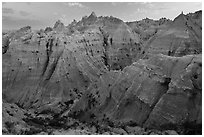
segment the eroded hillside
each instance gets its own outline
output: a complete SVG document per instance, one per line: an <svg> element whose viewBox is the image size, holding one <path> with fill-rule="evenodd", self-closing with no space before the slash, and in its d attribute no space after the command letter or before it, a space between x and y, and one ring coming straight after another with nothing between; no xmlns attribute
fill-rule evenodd
<svg viewBox="0 0 204 137"><path fill-rule="evenodd" d="M158 20L145 19L140 21L130 22L126 23L119 19L114 17L97 17L94 11L89 17L85 16L79 22L75 20L66 27L60 20L56 22L53 28L47 27L45 30L33 31L29 25L16 31L8 32L2 36L2 72L3 118L3 134L118 134L201 134L202 120L202 21L202 12L198 11L187 15L181 14L172 21L165 18Z"/></svg>

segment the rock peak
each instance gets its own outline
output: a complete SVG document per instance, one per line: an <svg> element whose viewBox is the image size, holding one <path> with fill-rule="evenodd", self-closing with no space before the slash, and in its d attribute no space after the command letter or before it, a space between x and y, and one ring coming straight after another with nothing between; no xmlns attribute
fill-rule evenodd
<svg viewBox="0 0 204 137"><path fill-rule="evenodd" d="M181 22L185 21L185 16L182 11L181 14L177 16L174 20L174 22L177 21L177 22Z"/></svg>
<svg viewBox="0 0 204 137"><path fill-rule="evenodd" d="M93 11L90 16L92 16L97 17L94 11Z"/></svg>
<svg viewBox="0 0 204 137"><path fill-rule="evenodd" d="M55 24L61 24L62 23L61 20L57 20Z"/></svg>
<svg viewBox="0 0 204 137"><path fill-rule="evenodd" d="M62 20L57 20L53 28L57 28L63 26L65 25L60 21Z"/></svg>
<svg viewBox="0 0 204 137"><path fill-rule="evenodd" d="M31 26L27 26L20 28L20 30L27 30L31 29Z"/></svg>

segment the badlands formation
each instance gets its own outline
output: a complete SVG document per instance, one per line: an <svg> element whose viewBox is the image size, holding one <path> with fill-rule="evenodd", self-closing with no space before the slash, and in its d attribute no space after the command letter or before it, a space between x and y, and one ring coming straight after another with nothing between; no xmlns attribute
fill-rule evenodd
<svg viewBox="0 0 204 137"><path fill-rule="evenodd" d="M2 45L2 126L2 133L7 134L120 134L198 134L202 134L202 10L185 15L182 13L176 17L173 21L165 18L159 20L145 19L138 21L130 22L126 22L114 17L97 17L93 11L90 16L85 16L78 23L75 19L70 25L66 26L59 20L53 26L37 31L33 31L29 25L16 31L3 32Z"/></svg>

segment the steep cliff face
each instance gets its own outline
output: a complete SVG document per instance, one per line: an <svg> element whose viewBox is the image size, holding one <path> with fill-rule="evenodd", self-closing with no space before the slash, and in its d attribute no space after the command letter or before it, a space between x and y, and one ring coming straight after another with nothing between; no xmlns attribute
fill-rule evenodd
<svg viewBox="0 0 204 137"><path fill-rule="evenodd" d="M140 21L134 22L127 22L127 24L131 27L133 31L139 34L141 39L142 39L143 43L142 53L144 53L144 58L148 58L148 55L161 53L170 56L182 56L190 54L200 54L202 49L202 39L201 41L202 33L202 26L200 25L202 21L202 16L201 18L202 11L197 11L199 12L192 13L185 15L182 13L173 20L173 21L163 18L157 21L154 21L150 19L144 19Z"/></svg>
<svg viewBox="0 0 204 137"><path fill-rule="evenodd" d="M187 16L183 14L180 14L179 16L175 18L171 25L170 25L165 29L163 31L159 31L156 35L152 37L146 42L144 50L147 54L146 55L152 54L156 54L160 53L171 56L181 56L191 54L200 54L202 49L201 42L202 33L202 29L196 24Z"/></svg>
<svg viewBox="0 0 204 137"><path fill-rule="evenodd" d="M146 41L148 40L153 36L159 31L163 30L164 29L172 23L172 21L168 19L164 18L162 18L158 20L154 20L147 18L144 19L139 21L130 22L126 22L126 23L134 32L139 34L141 40L145 42Z"/></svg>
<svg viewBox="0 0 204 137"><path fill-rule="evenodd" d="M3 94L4 98L10 102L15 102L24 107L33 107L38 108L50 106L57 105L58 102L66 102L79 96L89 86L90 82L96 79L105 72L107 71L107 69L103 62L104 50L103 46L101 46L103 43L103 38L99 31L97 32L92 31L79 36L76 35L70 38L68 37L62 37L61 35L53 34L47 37L45 45L26 45L22 43L13 43L9 45L9 50L3 56Z"/></svg>
<svg viewBox="0 0 204 137"><path fill-rule="evenodd" d="M111 71L99 79L97 83L93 83L78 102L73 107L69 113L77 118L88 122L93 121L113 122L114 125L124 125L133 124L143 126L148 128L171 129L177 130L178 126L185 127L187 123L191 123L192 129L194 125L201 125L202 122L201 117L201 104L202 96L201 98L202 87L201 89L202 81L202 66L201 55L196 56L192 55L181 57L170 57L162 55L152 56L151 59L145 60L141 60L127 67L122 71L117 72L115 71Z"/></svg>
<svg viewBox="0 0 204 137"><path fill-rule="evenodd" d="M202 28L202 10L198 11L194 12L196 13L190 13L186 15L190 18L191 18L192 21L199 26L200 26L201 30Z"/></svg>
<svg viewBox="0 0 204 137"><path fill-rule="evenodd" d="M69 25L70 28L74 28L83 33L85 31L89 29L94 29L99 28L101 32L104 36L104 46L107 52L106 54L107 62L109 69L117 70L122 69L126 66L130 65L132 63L136 60L138 60L142 47L142 44L139 36L137 33L133 32L131 28L125 23L121 20L117 18L111 17L113 16L107 17L97 17L95 13L92 13L91 15L87 17L83 17L79 22L75 23L74 22Z"/></svg>
<svg viewBox="0 0 204 137"><path fill-rule="evenodd" d="M7 49L8 51L9 45L11 42L15 42L19 41L25 43L25 44L29 44L33 35L33 33L30 26L25 26L27 27L24 27L16 31L10 31L6 33L6 34L2 36L2 48L3 54L6 53Z"/></svg>

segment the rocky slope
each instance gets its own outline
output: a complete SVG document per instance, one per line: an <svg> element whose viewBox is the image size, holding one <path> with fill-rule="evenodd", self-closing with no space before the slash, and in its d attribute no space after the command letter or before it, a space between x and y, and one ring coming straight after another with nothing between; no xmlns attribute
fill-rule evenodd
<svg viewBox="0 0 204 137"><path fill-rule="evenodd" d="M202 46L202 34L201 17L202 11L186 15L182 14L177 17L173 21L163 18L157 21L146 19L139 21L126 23L119 19L112 17L97 17L94 11L89 17L85 16L78 22L75 20L67 26L59 21L56 22L53 28L49 28L35 32L28 26L15 31L6 33L2 37L2 79L3 111L3 134L10 134L115 134L201 134L202 120Z"/></svg>
<svg viewBox="0 0 204 137"><path fill-rule="evenodd" d="M93 121L99 120L104 121L112 121L114 125L127 124L135 124L143 127L160 129L171 128L177 128L178 125L182 126L187 123L196 124L201 124L201 90L202 92L201 83L201 79L202 72L201 67L202 65L201 60L201 56L193 56L191 55L179 58L161 55L159 56L152 57L148 60L141 60L127 67L122 72L117 72L111 71L107 74L102 76L100 80L87 90L80 100L75 104L69 113L82 120Z"/></svg>
<svg viewBox="0 0 204 137"><path fill-rule="evenodd" d="M146 41L143 51L145 52L146 56L153 54L156 54L161 53L170 56L182 56L190 54L200 54L202 51L202 39L201 41L202 35L202 27L201 27L192 20L190 16L189 16L182 13L177 17L176 17L170 25L162 29L157 31L150 39Z"/></svg>
<svg viewBox="0 0 204 137"><path fill-rule="evenodd" d="M83 33L85 30L99 28L104 38L104 45L106 52L106 56L107 62L109 69L116 70L122 69L126 66L132 64L135 60L139 58L141 47L142 49L142 44L140 40L140 38L138 34L132 31L132 30L126 23L119 19L111 16L109 17L97 17L93 11L92 14L88 17L83 17L81 21L77 22L73 21L68 27L77 29L79 32Z"/></svg>

